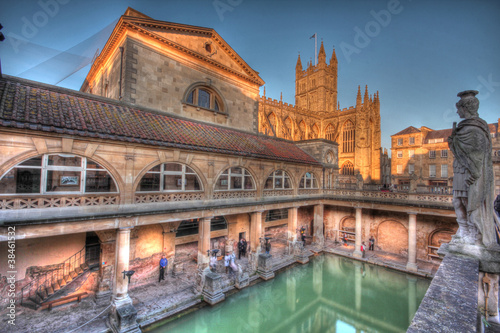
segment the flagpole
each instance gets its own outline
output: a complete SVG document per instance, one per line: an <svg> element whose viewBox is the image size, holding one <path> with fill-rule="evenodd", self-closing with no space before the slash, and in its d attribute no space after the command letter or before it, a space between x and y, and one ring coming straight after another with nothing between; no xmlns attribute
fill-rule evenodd
<svg viewBox="0 0 500 333"><path fill-rule="evenodd" d="M315 66L317 66L317 60L318 62L317 58L318 60L317 55L317 33L315 33Z"/></svg>

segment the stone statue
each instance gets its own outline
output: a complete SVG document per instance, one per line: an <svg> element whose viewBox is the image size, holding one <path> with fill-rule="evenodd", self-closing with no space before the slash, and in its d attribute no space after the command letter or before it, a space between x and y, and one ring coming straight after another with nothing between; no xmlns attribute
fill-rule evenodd
<svg viewBox="0 0 500 333"><path fill-rule="evenodd" d="M488 126L486 122L478 116L479 101L475 96L479 92L474 90L460 92L457 96L461 98L456 104L458 116L465 119L458 124L454 123L452 133L448 140L449 147L454 156L453 169L454 173L453 186L453 202L459 226L455 240L468 244L475 244L481 241L483 245L489 248L497 246L496 235L496 228L498 221L493 211L494 189L494 181L491 154L492 144Z"/></svg>

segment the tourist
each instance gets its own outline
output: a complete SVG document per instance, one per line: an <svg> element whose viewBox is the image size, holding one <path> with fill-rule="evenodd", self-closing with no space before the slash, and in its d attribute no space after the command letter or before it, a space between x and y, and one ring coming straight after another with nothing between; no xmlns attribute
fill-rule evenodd
<svg viewBox="0 0 500 333"><path fill-rule="evenodd" d="M347 240L346 233L344 233L343 236L342 241L343 239L343 245L346 246L347 246Z"/></svg>
<svg viewBox="0 0 500 333"><path fill-rule="evenodd" d="M265 253L268 254L270 254L271 247L271 243L270 242L267 238L266 240L265 249Z"/></svg>
<svg viewBox="0 0 500 333"><path fill-rule="evenodd" d="M365 256L365 249L366 247L365 242L362 242L360 249L362 254L363 259Z"/></svg>
<svg viewBox="0 0 500 333"><path fill-rule="evenodd" d="M375 240L372 234L369 239L369 249L370 251L374 251L374 244Z"/></svg>
<svg viewBox="0 0 500 333"><path fill-rule="evenodd" d="M242 242L243 246L242 245L243 251L243 256L246 257L247 249L247 242L245 238L242 238Z"/></svg>
<svg viewBox="0 0 500 333"><path fill-rule="evenodd" d="M167 266L168 265L168 261L165 256L166 255L162 255L162 258L159 263L160 274L159 275L159 282L161 282L161 280L165 280L164 274Z"/></svg>
<svg viewBox="0 0 500 333"><path fill-rule="evenodd" d="M226 253L225 258L224 256L224 261L226 275L229 271L229 268L231 257L229 253Z"/></svg>
<svg viewBox="0 0 500 333"><path fill-rule="evenodd" d="M306 240L305 234L305 230L306 230L304 226L301 226L300 232L301 238L301 242L302 240L304 247L305 245L305 238Z"/></svg>
<svg viewBox="0 0 500 333"><path fill-rule="evenodd" d="M242 237L238 243L238 253L239 251L238 259L241 259L241 256L244 252L244 246L243 244L244 240Z"/></svg>

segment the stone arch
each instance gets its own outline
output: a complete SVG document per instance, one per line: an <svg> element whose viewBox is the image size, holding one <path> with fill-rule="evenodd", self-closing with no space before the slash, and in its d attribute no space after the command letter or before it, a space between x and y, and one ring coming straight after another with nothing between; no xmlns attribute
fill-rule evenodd
<svg viewBox="0 0 500 333"><path fill-rule="evenodd" d="M375 241L376 248L384 251L401 255L407 255L408 245L408 233L407 229L403 224L398 221L392 220L387 220L380 223L377 229L376 243Z"/></svg>
<svg viewBox="0 0 500 333"><path fill-rule="evenodd" d="M278 119L274 112L272 112L268 115L267 119L268 118L270 125L270 126L274 132L273 134L276 136L278 136Z"/></svg>
<svg viewBox="0 0 500 333"><path fill-rule="evenodd" d="M433 246L440 247L442 244L450 242L452 237L455 233L455 231L451 229L447 228L439 228L434 230L429 234L428 239L428 244L429 246Z"/></svg>
<svg viewBox="0 0 500 333"><path fill-rule="evenodd" d="M325 131L325 139L332 141L334 141L336 140L335 133L335 128L332 123L330 123L326 126Z"/></svg>
<svg viewBox="0 0 500 333"><path fill-rule="evenodd" d="M284 131L284 138L290 140L294 139L292 137L293 123L290 117L289 116L285 118L284 123L283 129Z"/></svg>
<svg viewBox="0 0 500 333"><path fill-rule="evenodd" d="M343 175L354 175L354 165L351 161L347 160L348 161L345 161L341 167L341 172L339 172Z"/></svg>

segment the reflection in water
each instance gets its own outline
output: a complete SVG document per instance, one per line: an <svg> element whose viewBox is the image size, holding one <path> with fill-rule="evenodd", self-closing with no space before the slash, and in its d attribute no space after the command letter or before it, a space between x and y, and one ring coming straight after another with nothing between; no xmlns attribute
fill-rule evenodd
<svg viewBox="0 0 500 333"><path fill-rule="evenodd" d="M275 279L247 288L229 297L223 302L213 307L206 307L150 332L216 332L220 333L281 332L299 333L306 332L405 332L409 325L430 283L428 280L348 259L331 255L316 256L306 265L297 266L277 275Z"/></svg>

